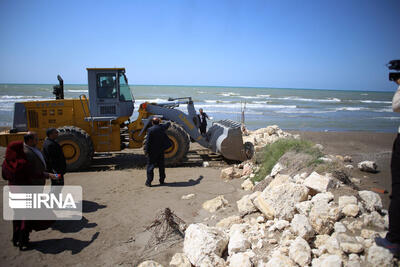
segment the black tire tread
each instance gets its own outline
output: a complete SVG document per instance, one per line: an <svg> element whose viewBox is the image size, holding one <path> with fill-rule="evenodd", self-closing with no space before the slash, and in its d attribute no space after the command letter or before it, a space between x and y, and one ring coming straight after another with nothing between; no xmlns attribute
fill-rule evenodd
<svg viewBox="0 0 400 267"><path fill-rule="evenodd" d="M182 137L177 140L179 144L179 146L178 151L174 157L168 159L166 158L164 163L168 166L173 166L178 164L181 163L186 156L189 150L190 142L190 140L187 134L182 127L175 123L171 123L171 126L166 130L167 135L169 131L172 131L176 133L176 135Z"/></svg>
<svg viewBox="0 0 400 267"><path fill-rule="evenodd" d="M94 146L92 141L90 137L87 132L82 129L78 127L72 126L66 126L58 128L59 133L59 137L65 135L69 136L73 136L79 140L81 140L82 146L80 146L81 151L81 155L77 161L71 164L67 164L67 171L75 171L79 170L84 169L90 166L94 153Z"/></svg>

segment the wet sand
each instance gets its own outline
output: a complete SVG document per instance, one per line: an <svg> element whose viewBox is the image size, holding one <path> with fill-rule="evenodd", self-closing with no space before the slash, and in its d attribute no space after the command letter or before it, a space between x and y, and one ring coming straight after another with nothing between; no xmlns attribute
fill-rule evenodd
<svg viewBox="0 0 400 267"><path fill-rule="evenodd" d="M148 188L144 186L146 173L144 167L145 158L141 150L129 150L119 153L106 154L94 159L92 168L83 172L68 173L65 177L66 185L82 185L84 204L83 219L79 221L58 221L52 229L30 234L34 246L32 250L21 252L11 245L11 222L0 220L0 266L110 266L121 265L132 266L141 258L152 258L167 267L174 252L181 252L181 245L177 244L167 249L155 248L149 251L143 251L149 237L144 230L154 219L158 210L168 207L186 223L203 222L213 225L218 220L236 212L236 201L248 193L240 189L241 179L226 182L219 179L220 168L228 165L218 157L209 155L197 145L192 145L188 161L181 166L167 169L167 185ZM373 160L377 162L380 172L373 174L361 172L355 169L352 176L361 179L361 189L369 189L379 187L390 191L390 162L391 148L396 134L370 133L297 132L305 139L324 145L324 153L344 156L349 155L353 157L353 165L363 160ZM223 194L229 202L228 208L215 214L215 218L205 221L213 215L201 209L202 202ZM181 200L181 196L190 193L196 194L195 198L188 200ZM208 168L202 167L203 160L210 160L212 166ZM388 203L388 194L381 195L386 206ZM1 162L6 148L0 148ZM158 175L156 171L154 185L158 185ZM1 180L0 185L6 185L5 181Z"/></svg>

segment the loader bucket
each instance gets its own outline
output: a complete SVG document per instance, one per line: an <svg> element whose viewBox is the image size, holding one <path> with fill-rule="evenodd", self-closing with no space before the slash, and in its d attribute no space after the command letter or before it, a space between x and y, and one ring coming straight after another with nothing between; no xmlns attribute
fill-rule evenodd
<svg viewBox="0 0 400 267"><path fill-rule="evenodd" d="M211 150L215 152L219 153L226 158L232 160L245 161L252 158L254 153L254 149L253 144L249 142L243 143L242 133L241 130L241 126L239 123L229 120L221 120L223 121L214 122L207 132L207 136Z"/></svg>

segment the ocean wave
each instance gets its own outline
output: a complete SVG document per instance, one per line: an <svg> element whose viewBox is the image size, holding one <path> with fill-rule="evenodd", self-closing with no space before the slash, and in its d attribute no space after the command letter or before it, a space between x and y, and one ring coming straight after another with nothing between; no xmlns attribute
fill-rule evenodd
<svg viewBox="0 0 400 267"><path fill-rule="evenodd" d="M3 95L5 96L1 96L0 99L21 99L28 98L26 99L38 98L42 98L42 96L33 96L17 95L18 96L10 95Z"/></svg>
<svg viewBox="0 0 400 267"><path fill-rule="evenodd" d="M67 92L76 93L86 93L89 91L87 90L80 90L72 89L68 89Z"/></svg>
<svg viewBox="0 0 400 267"><path fill-rule="evenodd" d="M247 109L295 109L298 107L295 105L277 105L259 104L247 103L246 106ZM214 107L229 109L240 109L241 107L241 103L231 103L229 104L225 103L221 103L216 106L217 105L213 105L207 104L201 106L204 108L216 108Z"/></svg>
<svg viewBox="0 0 400 267"><path fill-rule="evenodd" d="M340 102L343 100L336 98L318 99L304 98L293 96L290 96L286 97L280 97L270 98L268 99L279 100L289 100L296 101L313 102Z"/></svg>
<svg viewBox="0 0 400 267"><path fill-rule="evenodd" d="M262 97L256 96L238 96L238 97L246 99L257 99Z"/></svg>
<svg viewBox="0 0 400 267"><path fill-rule="evenodd" d="M400 117L373 117L373 119L379 119L394 120L400 120Z"/></svg>
<svg viewBox="0 0 400 267"><path fill-rule="evenodd" d="M340 107L338 108L333 109L336 111L353 111L368 110L368 108L360 107Z"/></svg>
<svg viewBox="0 0 400 267"><path fill-rule="evenodd" d="M268 98L272 95L266 95L260 94L262 95L256 95L261 98L263 97Z"/></svg>
<svg viewBox="0 0 400 267"><path fill-rule="evenodd" d="M138 103L138 102L142 103L147 102L152 103L157 102L155 103L162 102L168 102L168 100L166 99L157 98L155 99L135 99L135 102Z"/></svg>
<svg viewBox="0 0 400 267"><path fill-rule="evenodd" d="M317 114L330 113L337 112L334 110L279 110L277 111L273 111L276 113L285 113L289 114L294 113L299 114L297 113L305 114L309 113L310 114Z"/></svg>
<svg viewBox="0 0 400 267"><path fill-rule="evenodd" d="M217 95L226 96L226 97L231 96L239 96L240 94L232 92L220 92L222 93L217 93Z"/></svg>
<svg viewBox="0 0 400 267"><path fill-rule="evenodd" d="M382 101L368 100L359 100L360 102L365 103L377 103L390 104L393 102L389 101Z"/></svg>
<svg viewBox="0 0 400 267"><path fill-rule="evenodd" d="M204 100L205 103L233 103L231 101L217 100Z"/></svg>

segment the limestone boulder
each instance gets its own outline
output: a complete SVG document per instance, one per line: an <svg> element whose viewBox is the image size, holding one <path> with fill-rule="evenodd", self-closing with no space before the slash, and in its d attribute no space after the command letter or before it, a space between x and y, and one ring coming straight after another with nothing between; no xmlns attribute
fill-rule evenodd
<svg viewBox="0 0 400 267"><path fill-rule="evenodd" d="M191 267L192 265L187 257L184 253L176 253L172 258L169 264L170 264L171 267Z"/></svg>
<svg viewBox="0 0 400 267"><path fill-rule="evenodd" d="M308 220L308 219L305 215L299 214L295 214L293 220L292 218L291 227L291 231L296 235L306 240L310 240L314 235L314 231Z"/></svg>
<svg viewBox="0 0 400 267"><path fill-rule="evenodd" d="M310 201L302 201L304 202L297 203L295 206L296 209L298 213L304 215L308 217L313 205L314 204Z"/></svg>
<svg viewBox="0 0 400 267"><path fill-rule="evenodd" d="M219 228L225 229L229 229L233 224L239 224L243 221L240 216L236 215L232 215L234 216L227 217L220 220L215 226Z"/></svg>
<svg viewBox="0 0 400 267"><path fill-rule="evenodd" d="M334 180L330 177L326 175L321 175L316 172L313 172L306 178L303 184L312 190L312 191L317 193L326 192L334 186Z"/></svg>
<svg viewBox="0 0 400 267"><path fill-rule="evenodd" d="M224 261L221 257L223 253L227 247L229 239L226 233L214 227L209 227L203 224L192 224L185 230L185 236L183 246L183 251L191 263L196 266L203 266L207 264L213 264L216 266L224 266Z"/></svg>
<svg viewBox="0 0 400 267"><path fill-rule="evenodd" d="M253 171L253 164L250 162L248 162L243 165L242 176L249 176Z"/></svg>
<svg viewBox="0 0 400 267"><path fill-rule="evenodd" d="M255 206L265 215L267 219L272 219L276 218L291 221L295 213L295 205L300 202L307 200L309 190L306 186L292 183L286 183L273 188L271 190L265 189L254 201Z"/></svg>
<svg viewBox="0 0 400 267"><path fill-rule="evenodd" d="M357 239L352 236L347 235L343 233L339 233L337 236L337 239L340 245L341 250L346 253L349 254L353 253L357 254L363 252L364 248L362 244L357 241Z"/></svg>
<svg viewBox="0 0 400 267"><path fill-rule="evenodd" d="M382 202L380 197L377 193L370 191L365 190L363 191L359 191L358 193L361 199L363 200L365 208L369 211L371 212L373 211L382 209Z"/></svg>
<svg viewBox="0 0 400 267"><path fill-rule="evenodd" d="M229 180L237 178L240 178L242 174L242 171L234 167L229 167L221 170L220 178L225 180Z"/></svg>
<svg viewBox="0 0 400 267"><path fill-rule="evenodd" d="M357 198L354 196L340 196L338 200L338 204L340 209L342 210L346 205L351 204L357 205L358 203Z"/></svg>
<svg viewBox="0 0 400 267"><path fill-rule="evenodd" d="M152 260L148 260L146 261L145 261L139 264L138 267L162 267L164 266Z"/></svg>
<svg viewBox="0 0 400 267"><path fill-rule="evenodd" d="M342 209L342 213L346 216L351 217L356 217L358 215L359 211L359 206L354 204L349 204L347 205Z"/></svg>
<svg viewBox="0 0 400 267"><path fill-rule="evenodd" d="M325 254L318 258L313 259L312 264L313 267L341 267L343 266L343 262L342 258L338 255L333 255Z"/></svg>
<svg viewBox="0 0 400 267"><path fill-rule="evenodd" d="M255 186L254 185L250 179L246 179L241 185L241 188L246 191L250 191L254 189Z"/></svg>
<svg viewBox="0 0 400 267"><path fill-rule="evenodd" d="M279 162L275 164L271 171L270 176L273 177L274 177L281 172L284 168L284 166L280 163Z"/></svg>
<svg viewBox="0 0 400 267"><path fill-rule="evenodd" d="M191 199L195 197L195 194L192 193L192 194L183 195L181 198L183 200L187 200Z"/></svg>
<svg viewBox="0 0 400 267"><path fill-rule="evenodd" d="M377 171L377 164L375 162L371 161L364 161L357 164L358 168L358 169L365 172L376 173Z"/></svg>
<svg viewBox="0 0 400 267"><path fill-rule="evenodd" d="M321 234L330 234L334 227L335 222L337 222L341 215L340 211L337 205L333 203L329 203L322 201L318 202L315 202L309 216L309 220L311 225L316 233Z"/></svg>
<svg viewBox="0 0 400 267"><path fill-rule="evenodd" d="M252 267L253 265L249 256L245 253L238 253L229 257L229 267Z"/></svg>
<svg viewBox="0 0 400 267"><path fill-rule="evenodd" d="M374 244L368 250L367 258L367 262L372 266L392 266L393 253L392 255L390 251L382 247L380 247Z"/></svg>
<svg viewBox="0 0 400 267"><path fill-rule="evenodd" d="M266 188L266 190L271 190L271 189L283 184L289 183L290 181L290 176L286 175L277 174L275 177L269 184Z"/></svg>
<svg viewBox="0 0 400 267"><path fill-rule="evenodd" d="M261 193L262 192L256 191L254 193L247 195L243 196L238 202L237 200L237 205L239 213L243 215L245 214L249 214L257 211L257 209L253 202Z"/></svg>
<svg viewBox="0 0 400 267"><path fill-rule="evenodd" d="M251 247L251 244L246 237L242 231L234 231L230 236L228 246L228 254L231 255L232 255L239 252L244 252Z"/></svg>
<svg viewBox="0 0 400 267"><path fill-rule="evenodd" d="M228 204L228 201L223 197L225 196L221 195L213 199L207 201L203 203L202 208L210 212L215 212L220 209L224 207Z"/></svg>
<svg viewBox="0 0 400 267"><path fill-rule="evenodd" d="M285 255L281 254L274 254L270 259L264 266L267 267L292 267L297 266L297 264L293 262L290 258Z"/></svg>
<svg viewBox="0 0 400 267"><path fill-rule="evenodd" d="M311 249L307 242L302 238L301 237L297 237L292 243L290 246L289 251L289 255L292 260L301 266L305 266L309 264L311 261Z"/></svg>

